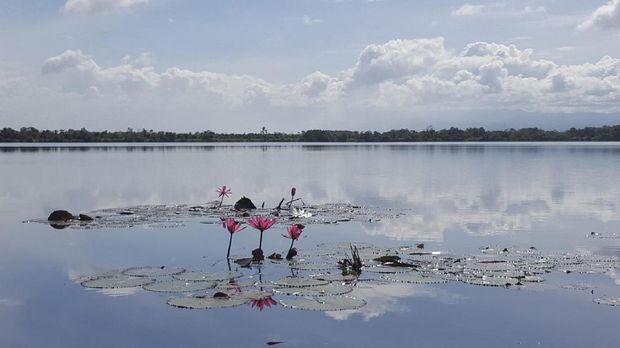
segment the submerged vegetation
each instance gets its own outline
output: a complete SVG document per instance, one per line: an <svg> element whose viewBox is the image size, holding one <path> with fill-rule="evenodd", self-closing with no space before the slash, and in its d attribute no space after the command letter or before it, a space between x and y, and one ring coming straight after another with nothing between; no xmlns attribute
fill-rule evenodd
<svg viewBox="0 0 620 348"><path fill-rule="evenodd" d="M207 130L198 132L180 133L149 130L135 130L130 128L125 131L89 131L83 128L79 130L41 130L31 127L24 127L18 130L7 128L0 129L0 142L35 143L69 143L86 142L101 143L120 142L143 143L202 142L432 142L436 141L465 142L478 141L482 142L499 141L620 141L620 125L613 126L574 128L562 131L531 128L496 130L488 130L482 127L462 129L453 127L446 129L436 130L431 127L421 131L406 129L398 129L383 132L371 131L327 130L309 130L296 133L269 132L263 131L256 133L218 133Z"/></svg>

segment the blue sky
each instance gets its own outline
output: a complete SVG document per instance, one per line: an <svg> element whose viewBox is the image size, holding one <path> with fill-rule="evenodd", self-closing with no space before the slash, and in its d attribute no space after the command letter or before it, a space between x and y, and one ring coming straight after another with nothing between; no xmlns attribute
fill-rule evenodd
<svg viewBox="0 0 620 348"><path fill-rule="evenodd" d="M460 126L483 126L494 128L537 126L552 128L620 123L620 1L539 0L529 1L472 1L324 0L300 1L80 0L29 1L0 0L0 126L14 127L115 129L134 128L181 130L254 131L264 125L270 130L291 131L313 128L379 129Z"/></svg>

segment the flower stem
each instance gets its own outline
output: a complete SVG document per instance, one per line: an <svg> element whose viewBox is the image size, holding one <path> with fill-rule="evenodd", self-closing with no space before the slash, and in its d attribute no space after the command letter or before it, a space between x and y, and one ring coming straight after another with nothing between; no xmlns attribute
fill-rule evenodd
<svg viewBox="0 0 620 348"><path fill-rule="evenodd" d="M262 245L263 233L265 231L260 231L259 249L263 250L262 249Z"/></svg>
<svg viewBox="0 0 620 348"><path fill-rule="evenodd" d="M291 238L291 244L289 248L289 250L287 254L288 255L290 255L290 253L293 247L293 244L295 240Z"/></svg>
<svg viewBox="0 0 620 348"><path fill-rule="evenodd" d="M219 206L220 208L222 205L224 196L222 196L220 201Z"/></svg>
<svg viewBox="0 0 620 348"><path fill-rule="evenodd" d="M233 234L231 233L230 232L230 237L229 242L227 254L227 259L229 258L230 254L231 247Z"/></svg>

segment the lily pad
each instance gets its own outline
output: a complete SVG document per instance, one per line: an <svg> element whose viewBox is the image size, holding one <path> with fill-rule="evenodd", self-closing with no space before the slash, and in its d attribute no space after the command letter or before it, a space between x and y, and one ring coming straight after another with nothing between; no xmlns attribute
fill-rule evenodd
<svg viewBox="0 0 620 348"><path fill-rule="evenodd" d="M172 298L167 301L169 305L180 308L193 309L207 309L226 308L238 306L242 305L249 302L249 300L245 298L238 297L216 298L208 296L203 297L184 297Z"/></svg>
<svg viewBox="0 0 620 348"><path fill-rule="evenodd" d="M335 263L294 263L290 265L291 268L299 270L317 271L324 270L337 269L338 265L334 262Z"/></svg>
<svg viewBox="0 0 620 348"><path fill-rule="evenodd" d="M321 280L305 277L285 277L278 280L272 282L272 284L282 287L303 287L314 286L325 285L329 283L328 281Z"/></svg>
<svg viewBox="0 0 620 348"><path fill-rule="evenodd" d="M295 296L330 296L347 294L353 290L353 286L338 284L328 284L330 285L325 285L305 287L280 287L274 288L274 292L278 294L290 295Z"/></svg>
<svg viewBox="0 0 620 348"><path fill-rule="evenodd" d="M189 271L191 272L186 272L175 275L172 276L178 280L189 281L220 281L230 279L239 278L243 276L243 274L238 272L199 272Z"/></svg>
<svg viewBox="0 0 620 348"><path fill-rule="evenodd" d="M132 277L124 275L116 275L118 276L102 277L85 281L81 283L82 286L88 288L108 289L123 288L129 288L142 286L153 283L156 281L148 278L140 277Z"/></svg>
<svg viewBox="0 0 620 348"><path fill-rule="evenodd" d="M283 306L295 309L327 311L332 311L353 310L358 309L366 305L366 301L362 299L358 299L354 297L346 296L325 296L321 297L307 297L281 300L280 302Z"/></svg>
<svg viewBox="0 0 620 348"><path fill-rule="evenodd" d="M340 242L336 243L323 243L318 245L319 248L326 249L335 249L349 251L351 246L358 247L356 248L360 250L363 249L372 248L375 246L371 243L365 242Z"/></svg>
<svg viewBox="0 0 620 348"><path fill-rule="evenodd" d="M379 273L401 273L412 272L414 268L404 267L403 267L381 266L378 266L374 267L366 267L362 270L366 272Z"/></svg>
<svg viewBox="0 0 620 348"><path fill-rule="evenodd" d="M142 277L158 277L174 275L179 274L185 272L185 268L173 267L154 267L148 266L146 267L134 267L125 269L122 273L129 276Z"/></svg>
<svg viewBox="0 0 620 348"><path fill-rule="evenodd" d="M529 282L539 283L544 281L544 278L543 278L539 276L525 276L522 281Z"/></svg>
<svg viewBox="0 0 620 348"><path fill-rule="evenodd" d="M399 282L419 284L433 284L446 283L447 281L446 279L430 276L423 275L418 272L406 272L408 273L403 273L387 274L382 277L388 280Z"/></svg>
<svg viewBox="0 0 620 348"><path fill-rule="evenodd" d="M171 281L158 282L142 286L145 290L157 292L189 292L200 291L210 289L215 287L216 283L212 282L204 281L190 281L175 280Z"/></svg>
<svg viewBox="0 0 620 348"><path fill-rule="evenodd" d="M564 289L571 290L584 291L593 289L593 286L586 284L567 284L560 286Z"/></svg>
<svg viewBox="0 0 620 348"><path fill-rule="evenodd" d="M249 300L260 300L273 296L273 292L267 291L255 290L253 291L244 291L234 295L233 297L236 298L241 298Z"/></svg>
<svg viewBox="0 0 620 348"><path fill-rule="evenodd" d="M467 277L463 278L459 278L459 280L465 283L473 285L485 286L498 287L506 287L517 284L517 280L510 278L498 277L488 276L490 277L475 278L471 278Z"/></svg>
<svg viewBox="0 0 620 348"><path fill-rule="evenodd" d="M357 277L353 275L347 274L349 275L343 275L339 273L335 273L331 274L322 274L310 276L316 279L333 282L344 282L353 281L357 279Z"/></svg>
<svg viewBox="0 0 620 348"><path fill-rule="evenodd" d="M226 281L221 281L217 283L216 288L221 289L237 289L247 287L255 286L257 282L245 281L240 281L242 282L236 281L232 282Z"/></svg>
<svg viewBox="0 0 620 348"><path fill-rule="evenodd" d="M614 298L605 297L601 298L595 298L593 301L594 303L612 306L620 306L620 298Z"/></svg>

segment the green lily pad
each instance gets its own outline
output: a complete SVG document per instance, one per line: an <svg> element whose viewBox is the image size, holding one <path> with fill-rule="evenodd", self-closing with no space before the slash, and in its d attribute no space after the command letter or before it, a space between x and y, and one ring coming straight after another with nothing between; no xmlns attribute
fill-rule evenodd
<svg viewBox="0 0 620 348"><path fill-rule="evenodd" d="M600 304L612 306L620 306L620 298L614 298L605 297L601 298L596 298L592 301L598 304Z"/></svg>
<svg viewBox="0 0 620 348"><path fill-rule="evenodd" d="M353 290L353 286L338 284L327 284L329 285L324 285L304 287L278 287L274 288L274 292L278 294L290 295L295 296L327 296L342 295L350 292Z"/></svg>
<svg viewBox="0 0 620 348"><path fill-rule="evenodd" d="M490 277L474 278L465 277L463 278L459 278L459 280L465 283L473 285L485 286L498 287L505 287L515 285L518 281L514 279L510 278L498 277L488 276Z"/></svg>
<svg viewBox="0 0 620 348"><path fill-rule="evenodd" d="M273 296L273 292L257 290L252 290L254 291L243 291L237 294L232 295L235 298L240 298L248 300L260 300Z"/></svg>
<svg viewBox="0 0 620 348"><path fill-rule="evenodd" d="M271 282L275 285L281 287L303 287L314 286L325 285L329 283L328 281L321 280L305 277L285 277L278 280Z"/></svg>
<svg viewBox="0 0 620 348"><path fill-rule="evenodd" d="M291 264L291 268L299 270L317 271L324 270L337 269L338 265L334 262L335 263L297 263Z"/></svg>
<svg viewBox="0 0 620 348"><path fill-rule="evenodd" d="M156 281L148 278L140 277L132 277L124 275L115 275L117 276L102 277L82 282L81 285L88 288L108 289L123 288L127 288L138 287L153 283Z"/></svg>
<svg viewBox="0 0 620 348"><path fill-rule="evenodd" d="M221 289L236 289L255 286L257 282L245 281L235 281L231 283L232 282L226 281L221 281L217 283L216 288Z"/></svg>
<svg viewBox="0 0 620 348"><path fill-rule="evenodd" d="M200 291L210 289L215 287L216 283L212 282L204 281L190 281L174 280L172 281L157 282L155 283L149 284L142 286L145 290L157 292L189 292Z"/></svg>
<svg viewBox="0 0 620 348"><path fill-rule="evenodd" d="M407 267L403 267L381 266L377 266L375 267L366 267L362 270L366 272L377 273L401 273L412 272L413 268Z"/></svg>
<svg viewBox="0 0 620 348"><path fill-rule="evenodd" d="M350 296L324 296L322 297L308 297L289 299L281 300L280 303L285 307L296 309L308 310L329 311L356 310L366 305L366 301L362 299L358 299Z"/></svg>
<svg viewBox="0 0 620 348"><path fill-rule="evenodd" d="M349 275L343 275L340 273L333 273L329 274L322 274L310 276L316 279L321 280L333 282L344 282L353 281L357 279L357 277L353 275L347 274Z"/></svg>
<svg viewBox="0 0 620 348"><path fill-rule="evenodd" d="M230 279L239 278L243 276L243 274L238 272L199 272L189 271L191 272L186 272L175 275L172 276L178 280L189 281L220 281Z"/></svg>
<svg viewBox="0 0 620 348"><path fill-rule="evenodd" d="M418 272L406 272L408 273L403 273L387 274L382 277L388 280L399 282L418 284L433 284L446 283L447 281L446 279L430 276L423 275Z"/></svg>
<svg viewBox="0 0 620 348"><path fill-rule="evenodd" d="M185 269L177 267L154 267L148 266L146 267L134 267L125 269L122 273L129 276L142 277L160 277L165 276L176 275L185 272Z"/></svg>
<svg viewBox="0 0 620 348"><path fill-rule="evenodd" d="M238 297L220 298L215 298L208 296L204 297L184 297L172 298L167 301L169 305L180 308L193 309L207 309L226 308L238 306L242 305L249 302L249 300L245 298Z"/></svg>

